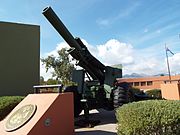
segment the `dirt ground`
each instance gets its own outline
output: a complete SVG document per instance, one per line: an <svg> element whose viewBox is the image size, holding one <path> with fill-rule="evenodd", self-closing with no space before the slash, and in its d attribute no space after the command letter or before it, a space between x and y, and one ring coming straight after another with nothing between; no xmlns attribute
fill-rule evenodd
<svg viewBox="0 0 180 135"><path fill-rule="evenodd" d="M117 134L116 126L117 128L115 113L114 111L97 110L94 110L90 111L90 120L100 120L100 123L99 124L92 128L83 128L75 127L75 135L117 135L116 132ZM80 120L78 119L82 119L82 118L81 116L80 118L75 120L76 121Z"/></svg>

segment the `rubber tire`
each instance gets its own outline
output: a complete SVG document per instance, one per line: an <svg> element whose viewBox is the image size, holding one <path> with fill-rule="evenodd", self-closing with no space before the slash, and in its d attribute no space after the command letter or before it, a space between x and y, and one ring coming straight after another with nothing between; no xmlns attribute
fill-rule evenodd
<svg viewBox="0 0 180 135"><path fill-rule="evenodd" d="M117 87L113 92L113 98L114 108L117 108L123 105L124 104L131 102L135 101L134 100L134 95L132 91L131 90L127 90L119 86L117 86Z"/></svg>
<svg viewBox="0 0 180 135"><path fill-rule="evenodd" d="M64 91L65 92L72 92L73 93L74 101L74 117L79 117L80 113L82 112L82 108L81 101L82 97L81 94L78 93L77 86L67 86Z"/></svg>
<svg viewBox="0 0 180 135"><path fill-rule="evenodd" d="M118 108L118 107L123 105L124 103L125 101L126 103L126 96L127 98L126 93L127 92L120 90L123 88L118 86L113 92L113 102L114 108Z"/></svg>

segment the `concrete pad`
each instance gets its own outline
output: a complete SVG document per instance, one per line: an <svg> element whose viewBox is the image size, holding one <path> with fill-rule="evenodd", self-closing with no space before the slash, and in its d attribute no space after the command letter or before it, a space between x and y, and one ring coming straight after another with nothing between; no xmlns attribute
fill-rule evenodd
<svg viewBox="0 0 180 135"><path fill-rule="evenodd" d="M90 119L96 120L100 120L101 121L100 124L92 128L80 128L76 127L75 131L75 135L118 135L116 134L117 132L117 128L116 130L117 124L115 123L117 123L115 115L115 111L108 111L101 109L99 110L94 110L90 111ZM80 118L79 118L75 120L83 119L82 115ZM83 113L82 114L83 116Z"/></svg>

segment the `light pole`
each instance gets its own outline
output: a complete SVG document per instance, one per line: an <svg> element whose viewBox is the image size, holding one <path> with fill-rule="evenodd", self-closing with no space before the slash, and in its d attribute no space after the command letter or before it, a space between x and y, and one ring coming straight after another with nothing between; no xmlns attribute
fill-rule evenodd
<svg viewBox="0 0 180 135"><path fill-rule="evenodd" d="M168 57L167 51L168 47L167 49L166 44L165 45L166 56L167 64L168 72L170 84L171 82L171 74L170 70Z"/></svg>
<svg viewBox="0 0 180 135"><path fill-rule="evenodd" d="M169 47L168 49L165 42L165 47L166 55L167 65L169 77L170 84L171 82L171 75L169 63L168 54L167 52L169 51L173 56L175 54L173 52L169 50Z"/></svg>

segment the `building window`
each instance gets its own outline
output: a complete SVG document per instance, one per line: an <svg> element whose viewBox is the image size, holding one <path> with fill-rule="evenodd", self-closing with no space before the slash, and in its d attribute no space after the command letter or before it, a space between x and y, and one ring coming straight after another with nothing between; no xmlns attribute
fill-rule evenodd
<svg viewBox="0 0 180 135"><path fill-rule="evenodd" d="M141 86L146 86L146 82L141 82Z"/></svg>
<svg viewBox="0 0 180 135"><path fill-rule="evenodd" d="M133 82L130 82L129 85L132 86L133 86Z"/></svg>
<svg viewBox="0 0 180 135"><path fill-rule="evenodd" d="M134 82L134 86L139 86L139 82Z"/></svg>
<svg viewBox="0 0 180 135"><path fill-rule="evenodd" d="M147 85L149 86L153 84L153 82L151 81L147 81Z"/></svg>

